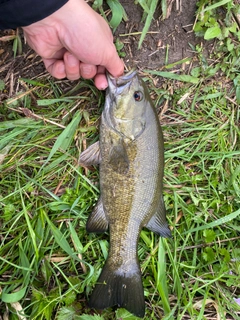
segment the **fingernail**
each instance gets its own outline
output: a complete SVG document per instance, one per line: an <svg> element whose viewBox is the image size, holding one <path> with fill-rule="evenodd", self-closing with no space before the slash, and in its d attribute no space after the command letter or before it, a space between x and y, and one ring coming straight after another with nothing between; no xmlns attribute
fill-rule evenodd
<svg viewBox="0 0 240 320"><path fill-rule="evenodd" d="M63 74L65 74L65 65L63 63L59 63L57 69L58 73Z"/></svg>
<svg viewBox="0 0 240 320"><path fill-rule="evenodd" d="M106 90L108 86L108 84L104 85L101 85L99 88L99 90Z"/></svg>
<svg viewBox="0 0 240 320"><path fill-rule="evenodd" d="M108 82L105 75L103 74L97 74L95 78L94 79L95 86L100 90L105 90L108 86Z"/></svg>
<svg viewBox="0 0 240 320"><path fill-rule="evenodd" d="M71 66L75 66L76 64L76 59L73 55L69 54L68 53L67 58L68 64Z"/></svg>
<svg viewBox="0 0 240 320"><path fill-rule="evenodd" d="M82 64L81 67L81 73L83 77L86 76L92 75L93 73L93 67L89 65L86 65Z"/></svg>
<svg viewBox="0 0 240 320"><path fill-rule="evenodd" d="M108 82L105 80L106 81L103 80L99 83L97 83L97 88L100 90L106 90L108 86Z"/></svg>

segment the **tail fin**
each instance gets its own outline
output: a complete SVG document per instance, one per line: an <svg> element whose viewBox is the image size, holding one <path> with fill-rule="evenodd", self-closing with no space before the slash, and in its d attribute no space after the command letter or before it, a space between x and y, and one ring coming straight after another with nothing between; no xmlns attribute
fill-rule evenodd
<svg viewBox="0 0 240 320"><path fill-rule="evenodd" d="M97 309L103 309L114 306L122 307L126 309L133 314L139 317L144 317L145 311L145 305L143 288L140 269L139 265L137 261L133 262L130 267L127 268L123 266L117 269L113 270L113 267L108 259L105 265L94 289L89 301L89 307Z"/></svg>

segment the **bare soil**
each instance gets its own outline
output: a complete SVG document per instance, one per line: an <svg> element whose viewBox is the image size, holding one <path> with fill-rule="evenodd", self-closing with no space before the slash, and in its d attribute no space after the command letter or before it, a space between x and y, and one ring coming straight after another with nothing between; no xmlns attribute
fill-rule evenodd
<svg viewBox="0 0 240 320"><path fill-rule="evenodd" d="M118 29L119 38L125 43L126 56L125 63L133 63L140 68L146 68L157 69L166 63L172 63L193 55L193 53L189 45L189 43L194 46L201 41L196 38L192 30L195 20L196 4L197 0L182 0L181 8L177 8L177 2L170 0L169 13L169 18L162 20L161 8L159 6L155 14L155 18L143 43L141 49L138 49L138 42L140 38L140 34L135 36L134 33L138 33L142 29L144 25L141 21L143 12L140 6L133 6L132 2L126 0L122 0L121 2L127 13L129 20L127 23L121 25Z"/></svg>

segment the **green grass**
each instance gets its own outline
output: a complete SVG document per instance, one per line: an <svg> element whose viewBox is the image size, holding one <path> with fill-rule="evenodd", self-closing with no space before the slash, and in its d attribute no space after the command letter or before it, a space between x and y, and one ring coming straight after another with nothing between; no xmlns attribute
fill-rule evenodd
<svg viewBox="0 0 240 320"><path fill-rule="evenodd" d="M98 139L99 119L104 102L104 93L100 92L88 81L76 83L73 89L70 81L52 81L47 78L40 80L22 79L25 89L13 98L3 100L0 111L0 289L0 318L4 316L8 319L59 319L94 320L103 319L136 319L123 309L105 310L100 315L87 307L87 299L97 279L108 253L108 234L88 234L85 229L86 220L99 196L99 177L96 169L86 170L78 166L79 155L86 146ZM204 56L203 49L200 45L195 48L197 62L187 75L181 69L183 61L156 71L145 70L144 76L158 111L164 133L165 152L164 199L173 236L171 240L161 239L146 229L142 231L139 243L139 255L147 309L145 319L239 319L240 307L234 299L240 298L240 158L239 58L240 54L239 29L230 34L231 44L226 37L216 38L216 47L210 59ZM208 29L206 18L201 25L202 37ZM223 9L230 14L232 1L226 3ZM173 66L177 73L168 70ZM212 0L211 5L220 3ZM211 18L216 12L211 11Z"/></svg>

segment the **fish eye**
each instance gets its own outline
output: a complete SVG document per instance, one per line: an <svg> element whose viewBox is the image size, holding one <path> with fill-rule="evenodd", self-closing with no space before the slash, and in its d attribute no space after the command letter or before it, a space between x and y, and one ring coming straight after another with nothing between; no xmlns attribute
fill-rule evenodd
<svg viewBox="0 0 240 320"><path fill-rule="evenodd" d="M142 100L143 98L143 93L140 91L135 91L133 96L136 102L137 101L138 102Z"/></svg>

